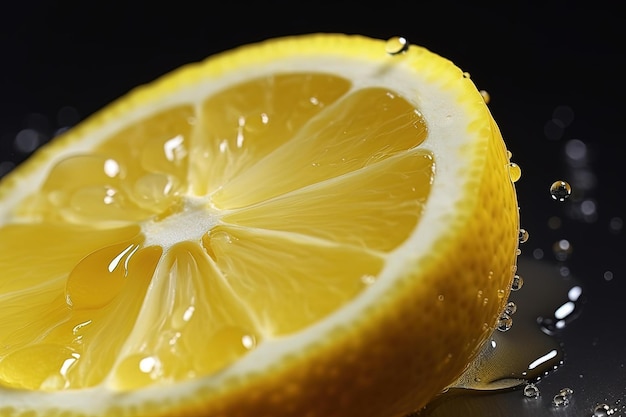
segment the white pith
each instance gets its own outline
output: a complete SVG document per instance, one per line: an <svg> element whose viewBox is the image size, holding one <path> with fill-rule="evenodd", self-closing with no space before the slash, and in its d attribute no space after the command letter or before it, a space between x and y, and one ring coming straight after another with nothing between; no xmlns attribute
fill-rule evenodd
<svg viewBox="0 0 626 417"><path fill-rule="evenodd" d="M4 199L0 208L0 224L10 221L28 220L11 217L11 208L40 185L49 169L59 160L71 154L90 149L123 126L160 110L180 104L199 103L208 95L243 81L270 74L303 71L317 71L340 75L354 81L353 90L373 86L382 86L398 93L419 109L428 125L428 138L419 148L430 150L434 156L437 174L428 202L418 226L410 238L389 256L376 284L364 291L356 298L324 320L289 337L266 341L234 364L219 374L162 386L157 385L125 394L111 389L106 383L93 388L52 393L0 389L0 411L5 403L28 411L35 403L38 411L53 409L70 410L90 415L115 403L119 407L139 404L159 398L166 402L194 392L196 387L219 387L227 380L239 375L260 373L289 353L301 350L343 324L352 321L370 307L375 299L394 285L394 279L409 257L415 265L437 238L445 233L454 209L464 197L459 191L472 162L469 158L464 158L458 150L476 139L468 134L468 116L463 113L453 89L448 90L428 79L423 78L402 61L402 57L385 57L378 62L367 60L358 61L336 56L312 55L310 60L304 57L286 58L228 73L219 78L186 87L148 106L140 107L109 123L83 140L57 153L37 170L22 178L20 184L29 184L12 190ZM141 226L147 234L147 242L167 248L180 239L200 239L196 234L173 234L160 231L166 223L157 224L145 223ZM196 224L202 216L193 215L202 201L189 199L184 211L170 222L176 222L176 229L188 229L187 225ZM215 225L218 219L217 213L202 223L203 231ZM395 59L394 66L388 63Z"/></svg>

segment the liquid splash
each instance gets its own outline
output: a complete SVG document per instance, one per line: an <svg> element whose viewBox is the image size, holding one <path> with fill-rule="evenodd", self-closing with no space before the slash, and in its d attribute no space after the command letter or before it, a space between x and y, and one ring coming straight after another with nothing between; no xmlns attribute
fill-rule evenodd
<svg viewBox="0 0 626 417"><path fill-rule="evenodd" d="M515 306L515 322L506 333L496 331L488 341L478 357L455 383L418 413L414 413L409 417L447 417L461 415L468 417L482 417L490 415L498 415L489 396L502 391L520 390L520 407L532 407L533 403L525 403L523 398L530 399L539 397L539 390L535 384L565 363L564 348L558 340L558 333L564 329L578 316L584 303L583 289L579 281L572 276L564 277L559 273L559 265L520 256L518 260L518 269L525 277L523 290L510 293L510 303ZM570 400L572 393L564 389L553 399L562 407ZM503 414L507 415L507 410L500 410Z"/></svg>

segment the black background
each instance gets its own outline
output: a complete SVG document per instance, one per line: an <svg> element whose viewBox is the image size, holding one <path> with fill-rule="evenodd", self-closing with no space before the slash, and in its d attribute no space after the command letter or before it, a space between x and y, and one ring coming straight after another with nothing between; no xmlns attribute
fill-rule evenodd
<svg viewBox="0 0 626 417"><path fill-rule="evenodd" d="M35 128L44 143L60 128L76 123L139 84L146 83L182 65L239 45L278 36L312 32L357 33L385 39L399 34L450 59L470 74L477 86L491 93L490 107L523 174L517 184L522 224L530 233L530 240L522 246L524 254L543 249L545 262L557 261L552 254L552 243L566 238L574 248L566 266L583 282L587 301L582 315L562 334L569 362L541 384L577 383L583 393L566 411L545 407L532 411L508 399L506 415L589 415L596 401L616 405L625 416L626 385L623 296L626 286L624 231L609 226L626 215L626 205L623 197L624 179L624 47L626 20L617 7L594 2L547 1L539 6L512 4L486 6L469 2L358 2L313 3L231 2L227 4L182 1L168 2L68 2L42 1L14 2L0 6L0 176L29 155L15 146L15 138L22 129ZM565 155L565 147L572 139L585 142L588 152L584 167L571 165ZM575 189L571 199L561 204L551 199L548 188L556 179L568 180ZM590 200L597 208L590 219L580 216L580 203ZM561 218L561 228L548 227L550 217ZM570 118L555 121L565 108ZM489 399L494 404L506 395Z"/></svg>

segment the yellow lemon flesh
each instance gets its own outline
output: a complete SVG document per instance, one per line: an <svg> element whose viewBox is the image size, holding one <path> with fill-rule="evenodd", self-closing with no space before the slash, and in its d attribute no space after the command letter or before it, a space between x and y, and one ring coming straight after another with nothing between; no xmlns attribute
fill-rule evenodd
<svg viewBox="0 0 626 417"><path fill-rule="evenodd" d="M480 92L455 64L415 44L392 51L383 40L336 34L314 34L268 40L229 51L185 67L133 91L46 146L0 182L0 416L222 416L393 417L416 410L458 378L495 327L507 300L516 263L519 223L515 188L509 174L509 154Z"/></svg>

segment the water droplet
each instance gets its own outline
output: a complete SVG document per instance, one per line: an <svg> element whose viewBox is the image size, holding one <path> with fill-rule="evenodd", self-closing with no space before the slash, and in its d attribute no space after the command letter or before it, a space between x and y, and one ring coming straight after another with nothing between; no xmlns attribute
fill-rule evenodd
<svg viewBox="0 0 626 417"><path fill-rule="evenodd" d="M16 135L14 143L15 149L19 152L25 153L29 153L33 151L40 145L41 141L40 134L36 130L32 129L23 129Z"/></svg>
<svg viewBox="0 0 626 417"><path fill-rule="evenodd" d="M513 322L512 318L508 314L504 313L499 317L497 324L497 330L502 331L500 332L505 332L511 329Z"/></svg>
<svg viewBox="0 0 626 417"><path fill-rule="evenodd" d="M555 395L552 401L552 404L556 407L564 407L568 405L570 401L568 397L560 394L556 394L558 395Z"/></svg>
<svg viewBox="0 0 626 417"><path fill-rule="evenodd" d="M510 316L511 315L515 314L516 310L517 312L517 307L515 303L513 302L508 302L506 306L505 307L504 313Z"/></svg>
<svg viewBox="0 0 626 417"><path fill-rule="evenodd" d="M566 327L566 325L579 315L581 308L581 304L583 292L582 287L578 285L573 285L567 292L566 297L561 298L561 302L557 306L551 316L541 316L537 317L537 321L544 332L551 335Z"/></svg>
<svg viewBox="0 0 626 417"><path fill-rule="evenodd" d="M602 403L604 404L599 404L594 408L593 413L593 417L608 417L611 413L611 408L609 405Z"/></svg>
<svg viewBox="0 0 626 417"><path fill-rule="evenodd" d="M557 260L561 261L565 261L569 256L573 250L572 246L569 241L565 239L561 239L553 244L553 252Z"/></svg>
<svg viewBox="0 0 626 417"><path fill-rule="evenodd" d="M487 105L490 101L490 94L485 90L479 90L480 93L483 98L484 101ZM510 159L510 156L509 157Z"/></svg>
<svg viewBox="0 0 626 417"><path fill-rule="evenodd" d="M516 182L521 178L521 168L515 163L511 162L508 167L509 171L509 174L511 181Z"/></svg>
<svg viewBox="0 0 626 417"><path fill-rule="evenodd" d="M566 143L565 148L565 153L568 159L568 161L572 166L579 167L586 165L587 155L587 147L585 143L580 140L576 139L572 139Z"/></svg>
<svg viewBox="0 0 626 417"><path fill-rule="evenodd" d="M512 282L511 287L511 291L518 291L523 285L523 278L519 275L515 275Z"/></svg>
<svg viewBox="0 0 626 417"><path fill-rule="evenodd" d="M526 384L523 390L523 393L524 397L529 398L537 398L540 396L540 392L538 388L535 384L531 383L527 384Z"/></svg>
<svg viewBox="0 0 626 417"><path fill-rule="evenodd" d="M63 127L67 127L75 125L80 119L79 113L78 113L77 109L71 106L65 106L60 108L57 112L56 120L59 126Z"/></svg>
<svg viewBox="0 0 626 417"><path fill-rule="evenodd" d="M536 397L541 395L535 384L563 364L564 353L562 345L554 337L545 333L537 323L537 319L546 309L550 311L563 303L563 294L576 298L580 291L571 289L578 286L576 278L571 276L566 280L559 276L553 265L526 258L520 257L518 261L519 270L527 277L526 290L510 294L510 300L520 307L515 314L515 325L507 332L495 331L484 345L476 360L472 362L466 371L436 403L435 407L425 409L423 417L454 415L458 412L460 403L454 399L465 398L474 410L468 414L475 417L490 415L493 404L488 401L469 399L475 393L517 387L524 388L527 406L532 406ZM557 386L557 392L553 392L546 401L550 403L552 396L559 391ZM443 398L452 400L444 403Z"/></svg>
<svg viewBox="0 0 626 417"><path fill-rule="evenodd" d="M520 229L519 232L519 241L520 243L524 243L529 239L529 235L528 231L524 229Z"/></svg>
<svg viewBox="0 0 626 417"><path fill-rule="evenodd" d="M470 79L471 77L470 73L465 71L464 73L463 71L463 78Z"/></svg>
<svg viewBox="0 0 626 417"><path fill-rule="evenodd" d="M553 199L561 202L566 200L571 194L571 188L570 184L565 181L561 180L557 180L551 185L550 189L550 193Z"/></svg>
<svg viewBox="0 0 626 417"><path fill-rule="evenodd" d="M370 285L374 284L376 281L376 276L370 274L366 274L361 276L361 282L364 284L369 286Z"/></svg>
<svg viewBox="0 0 626 417"><path fill-rule="evenodd" d="M408 50L409 44L407 40L404 37L396 36L387 40L385 45L385 49L388 54L392 55L396 55L404 52Z"/></svg>
<svg viewBox="0 0 626 417"><path fill-rule="evenodd" d="M612 219L611 217L609 224L609 228L612 233L618 233L622 230L623 226L623 220L619 217L613 217Z"/></svg>

